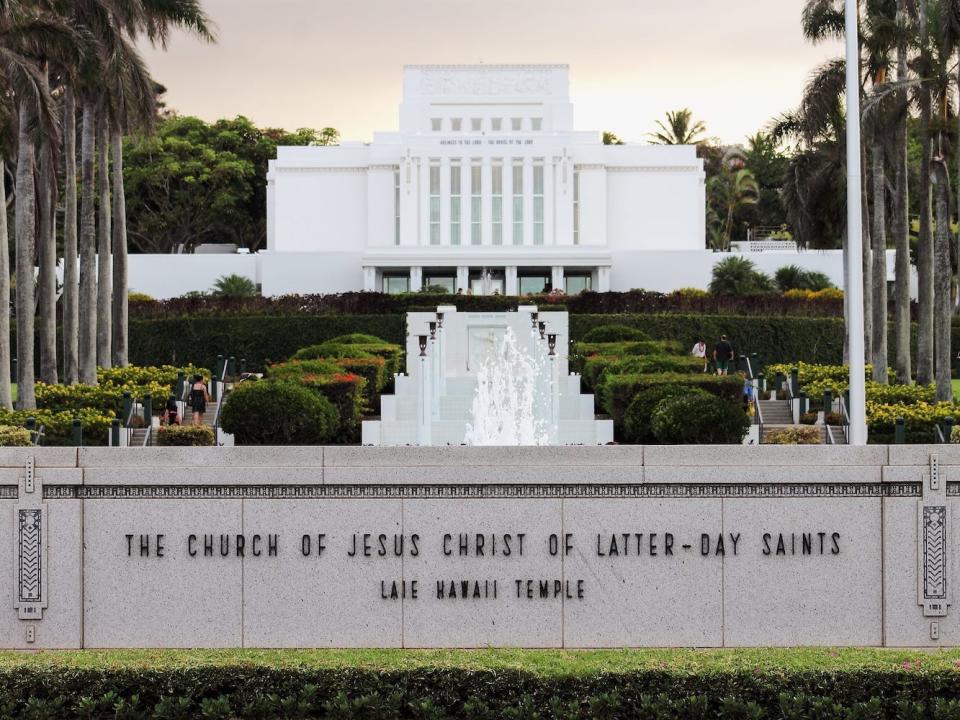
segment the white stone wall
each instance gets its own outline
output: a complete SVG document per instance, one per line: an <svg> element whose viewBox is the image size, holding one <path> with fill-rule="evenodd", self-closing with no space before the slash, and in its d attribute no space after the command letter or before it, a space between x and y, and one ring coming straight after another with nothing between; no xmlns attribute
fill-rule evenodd
<svg viewBox="0 0 960 720"><path fill-rule="evenodd" d="M940 647L960 645L960 624L951 593L957 571L953 519L959 516L960 446L787 447L609 447L587 448L290 448L0 449L0 548L0 609L0 647L388 647L853 646ZM24 602L20 562L38 557L10 524L21 507L41 507L45 542L41 556L44 597ZM947 526L930 526L919 551L918 507L942 507ZM946 600L925 617L922 605L938 577L947 577ZM456 599L438 598L437 582L455 582ZM28 458L36 457L33 493L24 479ZM215 537L212 557L203 555L203 535ZM470 598L460 598L460 580L470 581ZM394 554L394 536L403 537L402 552ZM26 643L28 625L34 627L36 642ZM278 552L267 553L273 534Z"/></svg>

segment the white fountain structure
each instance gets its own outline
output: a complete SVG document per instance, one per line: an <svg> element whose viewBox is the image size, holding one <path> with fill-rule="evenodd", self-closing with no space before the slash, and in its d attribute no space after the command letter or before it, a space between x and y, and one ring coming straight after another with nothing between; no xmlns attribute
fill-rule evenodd
<svg viewBox="0 0 960 720"><path fill-rule="evenodd" d="M593 395L581 394L580 376L568 372L568 316L566 312L539 312L536 306L520 306L516 312L458 312L455 306L439 306L436 312L411 312L407 314L406 374L395 375L395 394L381 396L381 420L363 421L362 444L375 446L508 445L598 445L613 442L613 421L595 419Z"/></svg>

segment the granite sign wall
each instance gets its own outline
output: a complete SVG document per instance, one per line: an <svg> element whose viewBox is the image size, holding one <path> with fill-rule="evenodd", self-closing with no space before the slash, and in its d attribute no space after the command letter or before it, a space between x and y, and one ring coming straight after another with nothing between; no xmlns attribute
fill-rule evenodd
<svg viewBox="0 0 960 720"><path fill-rule="evenodd" d="M359 448L7 449L0 452L0 571L7 600L0 608L0 647L547 647L849 645L932 646L960 644L960 627L951 601L956 576L952 508L960 495L960 447L759 447Z"/></svg>

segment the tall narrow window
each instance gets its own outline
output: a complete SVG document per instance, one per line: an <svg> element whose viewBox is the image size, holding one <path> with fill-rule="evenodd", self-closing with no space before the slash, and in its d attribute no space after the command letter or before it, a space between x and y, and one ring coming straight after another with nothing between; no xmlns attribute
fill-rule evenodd
<svg viewBox="0 0 960 720"><path fill-rule="evenodd" d="M538 132L542 131L543 119L539 117L531 118L531 129Z"/></svg>
<svg viewBox="0 0 960 720"><path fill-rule="evenodd" d="M493 132L500 132L502 129L502 118L491 118L491 128Z"/></svg>
<svg viewBox="0 0 960 720"><path fill-rule="evenodd" d="M573 241L574 245L580 245L580 172L574 169L573 178Z"/></svg>
<svg viewBox="0 0 960 720"><path fill-rule="evenodd" d="M471 118L471 128L472 132L482 132L482 118Z"/></svg>
<svg viewBox="0 0 960 720"><path fill-rule="evenodd" d="M482 243L482 169L479 159L474 159L471 166L471 245L479 245Z"/></svg>
<svg viewBox="0 0 960 720"><path fill-rule="evenodd" d="M452 159L450 169L450 245L461 245L461 165L459 159Z"/></svg>
<svg viewBox="0 0 960 720"><path fill-rule="evenodd" d="M461 132L462 128L462 118L451 118L451 130L454 132Z"/></svg>
<svg viewBox="0 0 960 720"><path fill-rule="evenodd" d="M523 167L522 160L515 160L512 168L513 186L513 245L524 245L523 228L524 224L523 201Z"/></svg>
<svg viewBox="0 0 960 720"><path fill-rule="evenodd" d="M440 132L442 128L442 118L431 118L431 128L433 132Z"/></svg>
<svg viewBox="0 0 960 720"><path fill-rule="evenodd" d="M512 131L518 132L522 130L522 118L514 117L516 118L511 118L511 127Z"/></svg>
<svg viewBox="0 0 960 720"><path fill-rule="evenodd" d="M394 170L394 181L395 229L395 238L394 236L395 245L400 245L400 200L401 196L400 187L400 172L399 168Z"/></svg>
<svg viewBox="0 0 960 720"><path fill-rule="evenodd" d="M503 168L502 163L498 160L494 160L492 167L492 208L491 212L492 230L492 244L497 245L503 245L503 229L502 225L503 213Z"/></svg>
<svg viewBox="0 0 960 720"><path fill-rule="evenodd" d="M533 175L533 245L544 245L544 167L542 158L534 158Z"/></svg>
<svg viewBox="0 0 960 720"><path fill-rule="evenodd" d="M431 160L429 171L430 205L430 245L439 245L441 236L440 217L440 170L439 161L435 160Z"/></svg>

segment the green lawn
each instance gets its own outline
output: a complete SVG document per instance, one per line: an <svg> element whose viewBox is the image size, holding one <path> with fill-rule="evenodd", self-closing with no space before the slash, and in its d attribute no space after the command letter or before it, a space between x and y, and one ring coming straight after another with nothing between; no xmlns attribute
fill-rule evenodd
<svg viewBox="0 0 960 720"><path fill-rule="evenodd" d="M408 670L421 668L504 669L522 670L542 675L587 675L648 669L687 672L746 670L754 672L809 669L828 670L854 670L860 668L879 670L960 670L960 650L941 650L831 649L808 649L691 650L687 649L572 651L550 650L266 650L213 650L165 651L161 650L0 652L0 671L26 667L165 669L193 668L209 666L259 666L305 668L357 668L371 670Z"/></svg>

